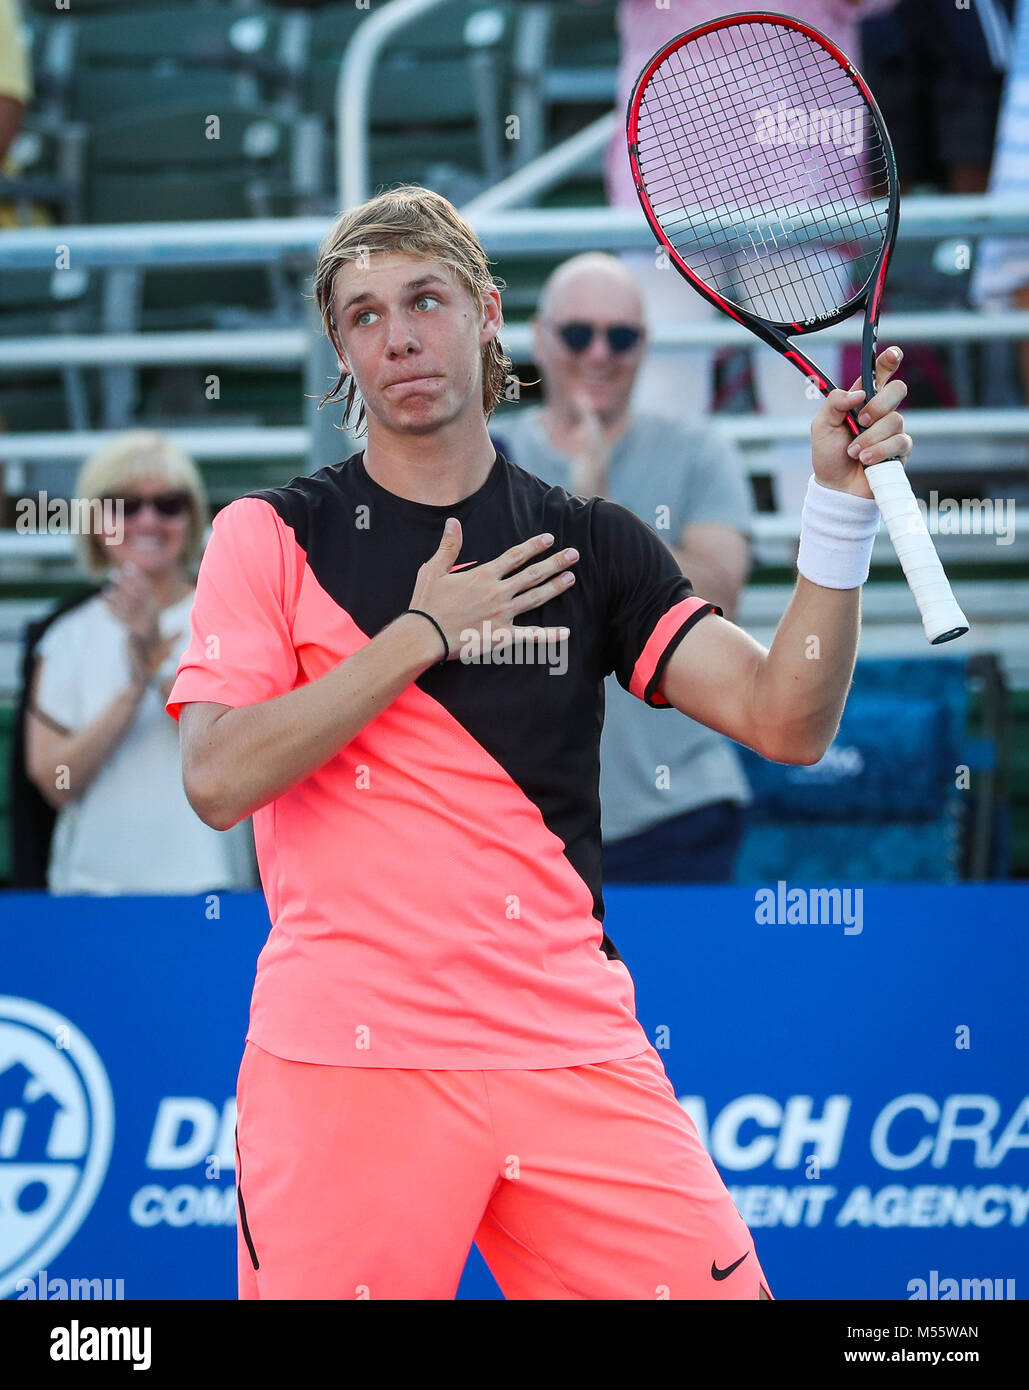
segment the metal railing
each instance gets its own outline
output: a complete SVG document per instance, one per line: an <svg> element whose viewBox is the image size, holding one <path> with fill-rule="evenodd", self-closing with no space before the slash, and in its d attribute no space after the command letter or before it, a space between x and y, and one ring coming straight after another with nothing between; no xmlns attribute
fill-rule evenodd
<svg viewBox="0 0 1029 1390"><path fill-rule="evenodd" d="M0 270L54 269L60 252L77 269L135 266L158 268L223 265L240 266L263 264L298 255L313 259L317 246L334 224L330 217L301 217L227 221L57 226L6 229L0 237ZM552 257L588 250L630 251L655 250L654 238L640 211L618 208L503 208L476 213L472 204L469 220L489 256ZM1029 199L1024 195L920 195L907 198L902 210L899 240L991 234L1029 235Z"/></svg>
<svg viewBox="0 0 1029 1390"><path fill-rule="evenodd" d="M256 265L301 257L312 264L317 246L331 226L331 219L307 218L254 221L28 228L7 230L0 239L0 272L54 267L57 257L77 269ZM308 383L323 377L325 338L305 327L291 325L243 330L176 333L127 333L0 340L0 372L9 375L48 368L237 363L288 365L306 369ZM471 222L490 257L559 257L586 249L654 251L653 237L641 216L624 209L507 209L475 213ZM902 221L902 240L1028 231L1029 198L970 195L908 198ZM166 431L199 459L303 458L310 452L317 422L312 408L306 426L244 428L199 425ZM948 312L884 315L881 335L903 343L1017 339L1029 336L1029 312ZM920 440L951 437L1029 441L1029 410L908 412ZM79 431L66 433L37 432L0 435L0 457L13 462L80 459L117 431ZM750 344L751 338L738 324L714 319L705 323L661 327L651 338L656 351ZM756 416L718 416L719 426L743 445L805 439L810 421ZM505 328L502 341L517 361L531 360L529 325L517 322ZM860 325L850 321L814 336L827 342L858 342Z"/></svg>
<svg viewBox="0 0 1029 1390"><path fill-rule="evenodd" d="M100 367L107 365L270 364L299 365L305 361L311 348L311 334L303 328L280 328L125 334L55 335L0 339L0 369L11 374L71 366ZM938 314L902 313L883 315L880 326L880 341L935 343L1029 339L1029 310L985 313L946 310ZM711 323L663 325L650 333L649 348L659 351L753 346L753 336L739 324L715 319ZM531 360L531 330L527 322L508 323L500 335L505 349L521 361ZM854 319L809 336L821 343L860 343L863 325Z"/></svg>
<svg viewBox="0 0 1029 1390"><path fill-rule="evenodd" d="M425 14L444 5L448 0L391 0L390 4L367 15L347 45L341 64L336 97L337 127L337 189L340 209L348 209L359 205L369 197L370 166L369 153L369 120L371 88L376 61L389 40L394 34Z"/></svg>
<svg viewBox="0 0 1029 1390"><path fill-rule="evenodd" d="M163 428L161 432L198 460L243 461L247 460L305 458L312 439L308 426L213 426L209 427ZM956 438L983 438L1024 442L1029 440L1029 409L905 411L905 423L920 442ZM82 459L113 437L111 431L68 431L0 435L0 461L48 461ZM726 438L742 446L773 442L801 442L809 438L811 418L800 416L723 415L712 417L710 424ZM498 436L503 434L503 411L493 416L489 426Z"/></svg>

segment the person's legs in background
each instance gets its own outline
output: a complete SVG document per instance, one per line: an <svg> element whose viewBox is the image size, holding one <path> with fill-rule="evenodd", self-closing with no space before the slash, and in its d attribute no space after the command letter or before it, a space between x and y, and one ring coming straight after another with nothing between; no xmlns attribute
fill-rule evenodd
<svg viewBox="0 0 1029 1390"><path fill-rule="evenodd" d="M639 834L603 843L603 882L663 883L731 882L746 823L745 808L733 801L719 801L665 820Z"/></svg>

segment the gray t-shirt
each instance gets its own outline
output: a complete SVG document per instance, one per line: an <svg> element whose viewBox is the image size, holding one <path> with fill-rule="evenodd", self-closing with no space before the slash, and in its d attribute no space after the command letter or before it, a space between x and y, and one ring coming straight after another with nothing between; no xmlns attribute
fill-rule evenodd
<svg viewBox="0 0 1029 1390"><path fill-rule="evenodd" d="M666 819L717 801L750 802L750 792L732 742L686 716L659 713L630 694L611 675L605 683L606 712L600 747L602 827L605 842L638 834ZM636 514L671 545L677 545L685 524L717 521L750 533L751 502L742 462L734 446L709 429L689 429L656 414L639 414L613 449L609 473L609 496ZM491 432L508 448L510 461L546 481L571 491L571 460L553 447L540 422L541 406L497 411L490 422Z"/></svg>

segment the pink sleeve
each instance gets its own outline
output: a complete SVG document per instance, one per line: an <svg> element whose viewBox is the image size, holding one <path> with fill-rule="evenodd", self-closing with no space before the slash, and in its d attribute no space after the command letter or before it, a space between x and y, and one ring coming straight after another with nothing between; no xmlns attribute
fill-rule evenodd
<svg viewBox="0 0 1029 1390"><path fill-rule="evenodd" d="M201 563L190 622L190 642L179 663L177 676L166 704L166 711L177 721L183 704L209 702L235 707L259 703L293 689L299 667L291 632L304 559L292 531L266 500L243 497L231 503L214 517L211 535Z"/></svg>

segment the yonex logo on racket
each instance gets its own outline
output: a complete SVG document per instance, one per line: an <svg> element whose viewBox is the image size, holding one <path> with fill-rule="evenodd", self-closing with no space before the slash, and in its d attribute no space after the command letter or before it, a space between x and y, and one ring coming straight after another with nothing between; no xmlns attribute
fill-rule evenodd
<svg viewBox="0 0 1029 1390"><path fill-rule="evenodd" d="M817 146L829 146L846 149L853 154L860 154L864 148L865 112L864 105L846 108L793 108L780 101L775 108L765 107L755 112L754 127L756 140L760 144L807 148Z"/></svg>

